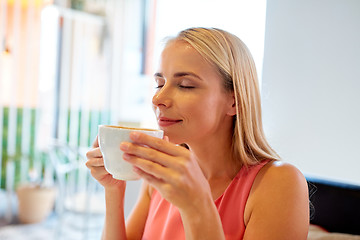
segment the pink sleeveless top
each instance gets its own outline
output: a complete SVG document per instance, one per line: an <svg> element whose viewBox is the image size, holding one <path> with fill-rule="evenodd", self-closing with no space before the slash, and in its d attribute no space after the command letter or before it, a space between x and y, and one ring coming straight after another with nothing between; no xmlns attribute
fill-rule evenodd
<svg viewBox="0 0 360 240"><path fill-rule="evenodd" d="M221 219L225 236L227 240L238 240L242 239L245 231L244 216L245 207L252 185L257 174L264 165L270 161L264 161L256 165L249 168L242 167L238 173L223 193L215 202L217 208ZM152 197L148 216L143 236L143 240L185 240L185 235L180 214L177 208L162 198L160 194L155 189L152 195Z"/></svg>

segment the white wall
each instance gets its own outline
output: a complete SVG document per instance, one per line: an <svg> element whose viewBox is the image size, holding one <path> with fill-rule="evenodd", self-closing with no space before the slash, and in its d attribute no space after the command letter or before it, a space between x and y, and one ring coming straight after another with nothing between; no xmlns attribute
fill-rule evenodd
<svg viewBox="0 0 360 240"><path fill-rule="evenodd" d="M360 184L360 110L360 0L268 0L263 71L263 83L262 94L265 131L271 143L285 161L290 162L300 168L304 173L347 182Z"/></svg>
<svg viewBox="0 0 360 240"><path fill-rule="evenodd" d="M190 27L213 27L223 29L232 33L239 37L249 48L253 56L259 72L261 73L263 59L265 27L266 5L266 0L185 0L179 1L157 0L158 4L156 23L156 43L161 43L164 38L170 36L174 36L180 31ZM157 58L163 46L159 44L156 49L156 56Z"/></svg>

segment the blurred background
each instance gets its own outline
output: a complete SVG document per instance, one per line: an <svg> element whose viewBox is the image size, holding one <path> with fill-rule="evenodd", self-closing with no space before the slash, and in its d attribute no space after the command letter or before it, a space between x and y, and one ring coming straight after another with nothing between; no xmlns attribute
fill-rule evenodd
<svg viewBox="0 0 360 240"><path fill-rule="evenodd" d="M211 0L207 1L121 0L0 0L0 185L1 189L0 212L1 225L0 238L27 239L59 238L64 239L98 239L103 222L104 204L102 188L92 180L85 166L85 153L96 138L98 124L121 124L129 126L157 127L151 108L151 98L154 91L153 74L164 38L175 34L182 29L195 26L220 27L239 35L250 47L261 70L264 42L266 1ZM126 216L134 203L140 185L139 181L129 183L127 187Z"/></svg>
<svg viewBox="0 0 360 240"><path fill-rule="evenodd" d="M151 108L151 98L154 90L153 75L162 45L162 40L185 28L198 26L222 28L235 34L247 44L255 60L262 89L264 121L265 129L270 142L283 158L295 165L305 174L360 184L360 160L358 155L360 128L359 90L360 86L360 2L355 0L286 1L282 0L95 0L0 0L0 239L7 239L80 239L99 239L103 221L104 205L102 188L92 180L84 164L86 160L85 155L95 138L99 124L121 124L130 126L157 127ZM128 183L125 210L127 216L135 200L141 181Z"/></svg>

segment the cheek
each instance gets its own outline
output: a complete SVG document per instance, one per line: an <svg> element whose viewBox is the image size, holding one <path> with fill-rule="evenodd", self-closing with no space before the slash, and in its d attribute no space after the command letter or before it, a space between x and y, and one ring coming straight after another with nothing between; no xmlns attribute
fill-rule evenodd
<svg viewBox="0 0 360 240"><path fill-rule="evenodd" d="M204 115L203 116L207 118L203 121L212 122L221 121L226 114L226 104L222 95L218 95L214 94L212 96L203 101L201 105L198 110L200 112Z"/></svg>
<svg viewBox="0 0 360 240"><path fill-rule="evenodd" d="M192 102L187 106L189 115L190 118L194 119L196 118L198 123L201 124L205 124L215 119L218 112L217 109L218 107L216 103L210 98L202 98Z"/></svg>

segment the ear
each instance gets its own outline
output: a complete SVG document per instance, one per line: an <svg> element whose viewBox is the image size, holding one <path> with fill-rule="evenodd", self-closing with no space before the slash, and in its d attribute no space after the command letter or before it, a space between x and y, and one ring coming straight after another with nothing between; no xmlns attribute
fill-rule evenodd
<svg viewBox="0 0 360 240"><path fill-rule="evenodd" d="M229 116L233 116L237 114L236 107L236 103L234 93L233 94L232 92L231 97L229 100L229 105L227 106L229 106L227 114Z"/></svg>

